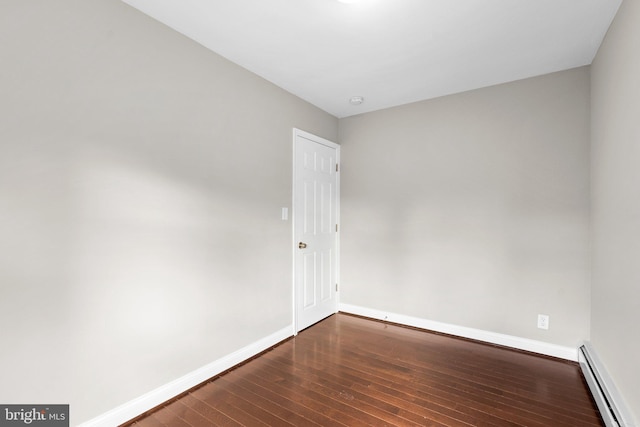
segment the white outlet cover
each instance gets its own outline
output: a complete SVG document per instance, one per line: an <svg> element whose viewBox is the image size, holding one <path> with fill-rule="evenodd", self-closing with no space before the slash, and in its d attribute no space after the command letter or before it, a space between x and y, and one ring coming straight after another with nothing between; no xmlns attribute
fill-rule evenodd
<svg viewBox="0 0 640 427"><path fill-rule="evenodd" d="M538 317L538 322L537 324L538 328L546 330L550 329L549 328L549 316L547 315L539 314Z"/></svg>

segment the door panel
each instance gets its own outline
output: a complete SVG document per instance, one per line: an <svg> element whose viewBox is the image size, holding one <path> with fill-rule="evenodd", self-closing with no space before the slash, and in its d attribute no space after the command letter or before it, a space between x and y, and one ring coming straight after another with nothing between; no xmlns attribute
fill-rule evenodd
<svg viewBox="0 0 640 427"><path fill-rule="evenodd" d="M337 311L337 232L338 180L336 168L339 149L337 145L297 130L295 136L294 191L294 235L295 239L294 274L294 304L296 331L303 329L332 314Z"/></svg>

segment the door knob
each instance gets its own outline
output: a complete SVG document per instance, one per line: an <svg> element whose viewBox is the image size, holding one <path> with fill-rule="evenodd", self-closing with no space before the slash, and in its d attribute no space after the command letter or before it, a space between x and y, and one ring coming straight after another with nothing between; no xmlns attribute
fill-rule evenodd
<svg viewBox="0 0 640 427"><path fill-rule="evenodd" d="M303 242L299 242L298 247L299 249L303 249L307 247L307 244Z"/></svg>

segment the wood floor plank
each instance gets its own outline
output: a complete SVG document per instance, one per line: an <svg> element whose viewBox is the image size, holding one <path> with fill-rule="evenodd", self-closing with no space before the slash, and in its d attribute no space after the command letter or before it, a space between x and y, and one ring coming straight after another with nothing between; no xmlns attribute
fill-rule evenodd
<svg viewBox="0 0 640 427"><path fill-rule="evenodd" d="M357 389L357 385L362 377L349 376L343 369L333 374L329 365L324 365L319 370L308 365L305 365L304 370L296 374L313 382L324 383L328 389L334 389L339 399L352 400L356 399L360 402L367 402L368 406L373 406L389 413L381 415L384 420L390 413L394 418L397 417L397 422L404 422L408 421L425 423L425 419L429 419L433 422L443 423L445 425L452 425L452 423L459 423L463 425L469 421L450 417L443 413L433 411L428 414L419 414L410 410L403 406L399 406L384 399L384 395L375 391L373 388L368 388L372 383L364 381L364 388ZM286 363L291 362L284 358L278 363ZM265 360L269 360L269 355L265 355ZM376 411L373 415L380 411Z"/></svg>
<svg viewBox="0 0 640 427"><path fill-rule="evenodd" d="M173 412L165 406L161 409L152 414L154 418L161 422L162 424L173 427L192 427L184 420L178 415Z"/></svg>
<svg viewBox="0 0 640 427"><path fill-rule="evenodd" d="M245 388L239 384L224 377L222 377L216 380L220 385L228 389L230 392L239 397L243 396L246 399L262 409L283 420L283 422L287 423L293 426L308 425L321 426L321 425L293 411L262 396L261 394Z"/></svg>
<svg viewBox="0 0 640 427"><path fill-rule="evenodd" d="M439 388L430 387L427 391L420 389L419 385L421 382L412 377L404 377L401 375L392 375L386 366L382 372L378 372L376 369L372 369L372 365L370 364L363 363L363 360L357 359L353 362L357 366L366 366L371 374L371 372L376 374L378 378L393 378L398 388L411 388L416 395L422 395L426 392L430 391L432 393L427 393L431 401L434 396L446 397L448 396L453 405L460 401L461 396L456 393L444 393L441 389L444 385L444 383L439 383ZM480 406L485 412L480 411L478 415L486 414L486 411L500 412L492 405L487 408L486 405ZM523 423L527 422L531 424L533 422L525 418L518 417L518 420ZM347 364L350 362L346 358L342 358L342 364ZM479 405L477 401L473 400L469 403ZM359 375L366 375L366 373L361 371ZM441 407L439 411L443 411Z"/></svg>
<svg viewBox="0 0 640 427"><path fill-rule="evenodd" d="M203 417L212 425L219 426L238 427L242 426L242 424L227 416L218 410L194 397L190 394L187 395L179 399L183 404L199 415Z"/></svg>
<svg viewBox="0 0 640 427"><path fill-rule="evenodd" d="M146 416L128 424L142 427L265 426L400 426L561 427L565 426L600 427L604 425L590 395L578 364L445 335L337 313L262 355L205 384L176 400L168 402Z"/></svg>
<svg viewBox="0 0 640 427"><path fill-rule="evenodd" d="M398 383L399 387L409 387L415 383L431 384L435 382L440 385L438 389L428 388L432 397L434 392L441 397L449 397L453 403L464 399L467 394L471 393L472 396L469 404L486 402L486 398L478 398L476 394L478 390L478 385L473 383L471 385L463 384L465 380L461 379L457 380L455 384L449 384L449 381L440 379L438 376L429 378L421 377L414 377L408 382L402 381ZM527 400L511 398L506 393L494 393L493 399L489 401L489 408L493 411L497 411L500 403L518 408L525 412L531 409L537 410L540 409L539 414L542 415L549 410L543 406L541 407L538 402L532 403L527 406ZM379 374L382 377L389 377L387 370ZM556 412L551 411L554 416L563 417ZM478 409L487 410L487 406L484 405ZM532 419L529 423L536 423ZM414 392L419 393L418 388ZM526 422L522 418L520 422Z"/></svg>
<svg viewBox="0 0 640 427"><path fill-rule="evenodd" d="M440 421L448 421L437 414L445 415L447 417L452 417L458 420L476 425L482 424L477 417L487 418L487 413L480 411L469 411L470 405L465 406L465 412L460 412L456 409L459 407L460 396L452 394L447 402L446 398L446 394L443 399L441 390L436 389L437 395L428 395L428 400L422 399L421 401L424 408L428 407L432 417L439 417ZM424 395L424 391L412 380L408 381L397 381L391 385L396 390L410 390L412 394L406 398L412 401L418 400L420 395ZM381 376L371 377L370 373L359 371L356 375L364 376L369 375L367 379L371 380L371 384L368 387L369 392L382 389L377 388L377 383L384 381L385 372ZM498 418L494 420L487 420L490 425L502 424Z"/></svg>
<svg viewBox="0 0 640 427"><path fill-rule="evenodd" d="M326 364L315 366L306 365L306 367L317 375L324 375L336 378L349 378L353 383L350 389L356 391L374 396L387 404L396 405L404 413L403 417L413 419L417 416L424 419L431 417L442 422L446 422L452 418L477 426L484 425L497 425L508 426L513 424L488 415L491 419L486 422L480 421L478 417L486 418L487 414L482 412L478 413L473 411L469 414L457 411L458 404L455 398L445 402L441 399L437 402L420 399L414 394L420 392L415 388L413 395L402 391L407 389L407 383L392 384L396 388L390 388L380 383L390 384L381 377L374 378L367 372L358 370L346 365L344 360L340 366L330 366ZM408 417L406 412L412 413Z"/></svg>
<svg viewBox="0 0 640 427"><path fill-rule="evenodd" d="M133 426L138 427L167 427L166 425L161 422L151 414L132 423Z"/></svg>
<svg viewBox="0 0 640 427"><path fill-rule="evenodd" d="M323 414L344 426L367 426L366 422L360 420L340 411L332 406L331 402L327 402L314 392L303 389L292 384L288 384L280 382L274 382L267 376L251 373L246 376L251 381L264 387L269 387L276 392L288 397L290 399L300 403L309 408Z"/></svg>
<svg viewBox="0 0 640 427"><path fill-rule="evenodd" d="M386 361L380 357L380 353L376 349L376 354L371 354L363 356L357 363L364 364L369 363L369 367L374 367L374 370L379 365L383 366L385 371L383 375L388 375L387 369L388 369L387 365L393 365L394 361L390 360ZM497 396L499 399L495 402L499 404L503 400L507 400L506 404L514 404L520 411L522 415L526 415L528 408L522 406L526 406L520 400L522 399L510 400L508 398ZM396 374L396 378L402 378L403 374L412 371L420 371L420 369L416 369L416 366L408 367L403 365L400 370ZM478 388L482 386L482 383L477 383L477 379L470 382L470 388L473 393L477 392ZM456 382L464 382L469 380L469 378L460 377L455 371L452 376L450 372L449 374L452 378L456 378ZM536 412L536 418L544 417L544 410L541 412L537 404L534 409ZM459 384L455 384L458 391L465 392L464 387ZM553 413L554 421L563 416L561 414ZM535 418L527 421L530 424L536 424ZM542 419L543 425L547 425L550 421ZM482 398L473 397L474 400L481 402ZM366 361L370 359L375 359L375 362L371 363ZM440 383L443 387L448 387L447 383ZM473 375L477 377L480 376L474 372ZM496 349L499 351L504 351L504 349ZM362 347L355 345L357 349ZM481 381L487 381L486 377ZM489 401L491 406L494 402ZM578 367L571 367L571 369L575 369ZM433 361L429 364L433 366ZM503 394L504 390L499 392ZM450 369L447 366L446 369ZM591 405L591 402L587 402ZM591 410L593 412L592 407Z"/></svg>
<svg viewBox="0 0 640 427"><path fill-rule="evenodd" d="M262 396L275 404L298 414L309 421L303 425L317 425L325 427L340 427L345 425L330 418L324 414L305 405L303 399L294 400L284 393L279 393L270 387L263 386L255 382L251 382L247 375L239 375L236 371L232 371L227 374L228 379L234 383L255 394Z"/></svg>
<svg viewBox="0 0 640 427"><path fill-rule="evenodd" d="M271 372L275 372L279 381L282 385L312 397L318 401L323 403L334 411L334 413L339 412L345 418L350 418L348 426L355 422L362 423L369 426L376 425L399 425L397 424L385 423L383 419L369 413L368 408L364 408L360 405L356 406L345 403L329 389L321 385L297 376L294 372L286 372L273 367L263 360L263 367L272 369L265 369L257 374L268 380ZM272 382L274 377L271 377Z"/></svg>
<svg viewBox="0 0 640 427"><path fill-rule="evenodd" d="M396 406L388 404L372 395L360 393L353 389L353 383L340 377L330 378L323 374L318 375L312 372L308 369L298 370L294 368L291 374L302 383L306 384L309 389L315 390L327 397L336 401L339 405L346 404L346 407L350 408L350 402L356 399L359 403L359 408L365 413L375 418L370 421L377 419L376 424L380 424L385 421L391 425L404 426L411 426L415 425L415 421L422 421L422 419L411 421L412 417L410 413L401 414L401 409ZM283 369L287 370L291 368L280 361L272 361L266 365L276 369Z"/></svg>
<svg viewBox="0 0 640 427"><path fill-rule="evenodd" d="M192 392L192 396L216 408L222 413L244 425L267 426L279 425L277 418L266 412L252 405L252 403L243 399L238 398L216 382L214 381L209 383L207 387L203 387Z"/></svg>
<svg viewBox="0 0 640 427"><path fill-rule="evenodd" d="M176 400L164 408L171 411L176 415L188 423L191 427L207 427L211 425L211 422L205 417L196 411L192 410L189 406L185 405L182 400Z"/></svg>

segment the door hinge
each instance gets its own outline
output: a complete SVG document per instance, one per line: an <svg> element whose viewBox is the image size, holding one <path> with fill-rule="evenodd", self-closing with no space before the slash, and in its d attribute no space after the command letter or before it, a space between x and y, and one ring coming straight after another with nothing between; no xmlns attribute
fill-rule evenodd
<svg viewBox="0 0 640 427"><path fill-rule="evenodd" d="M336 282L336 292L338 292L338 285Z"/></svg>
<svg viewBox="0 0 640 427"><path fill-rule="evenodd" d="M336 233L337 233L339 228L338 229L338 224L336 224L335 231L336 229Z"/></svg>
<svg viewBox="0 0 640 427"><path fill-rule="evenodd" d="M336 172L339 172L339 165L340 164L336 163Z"/></svg>

